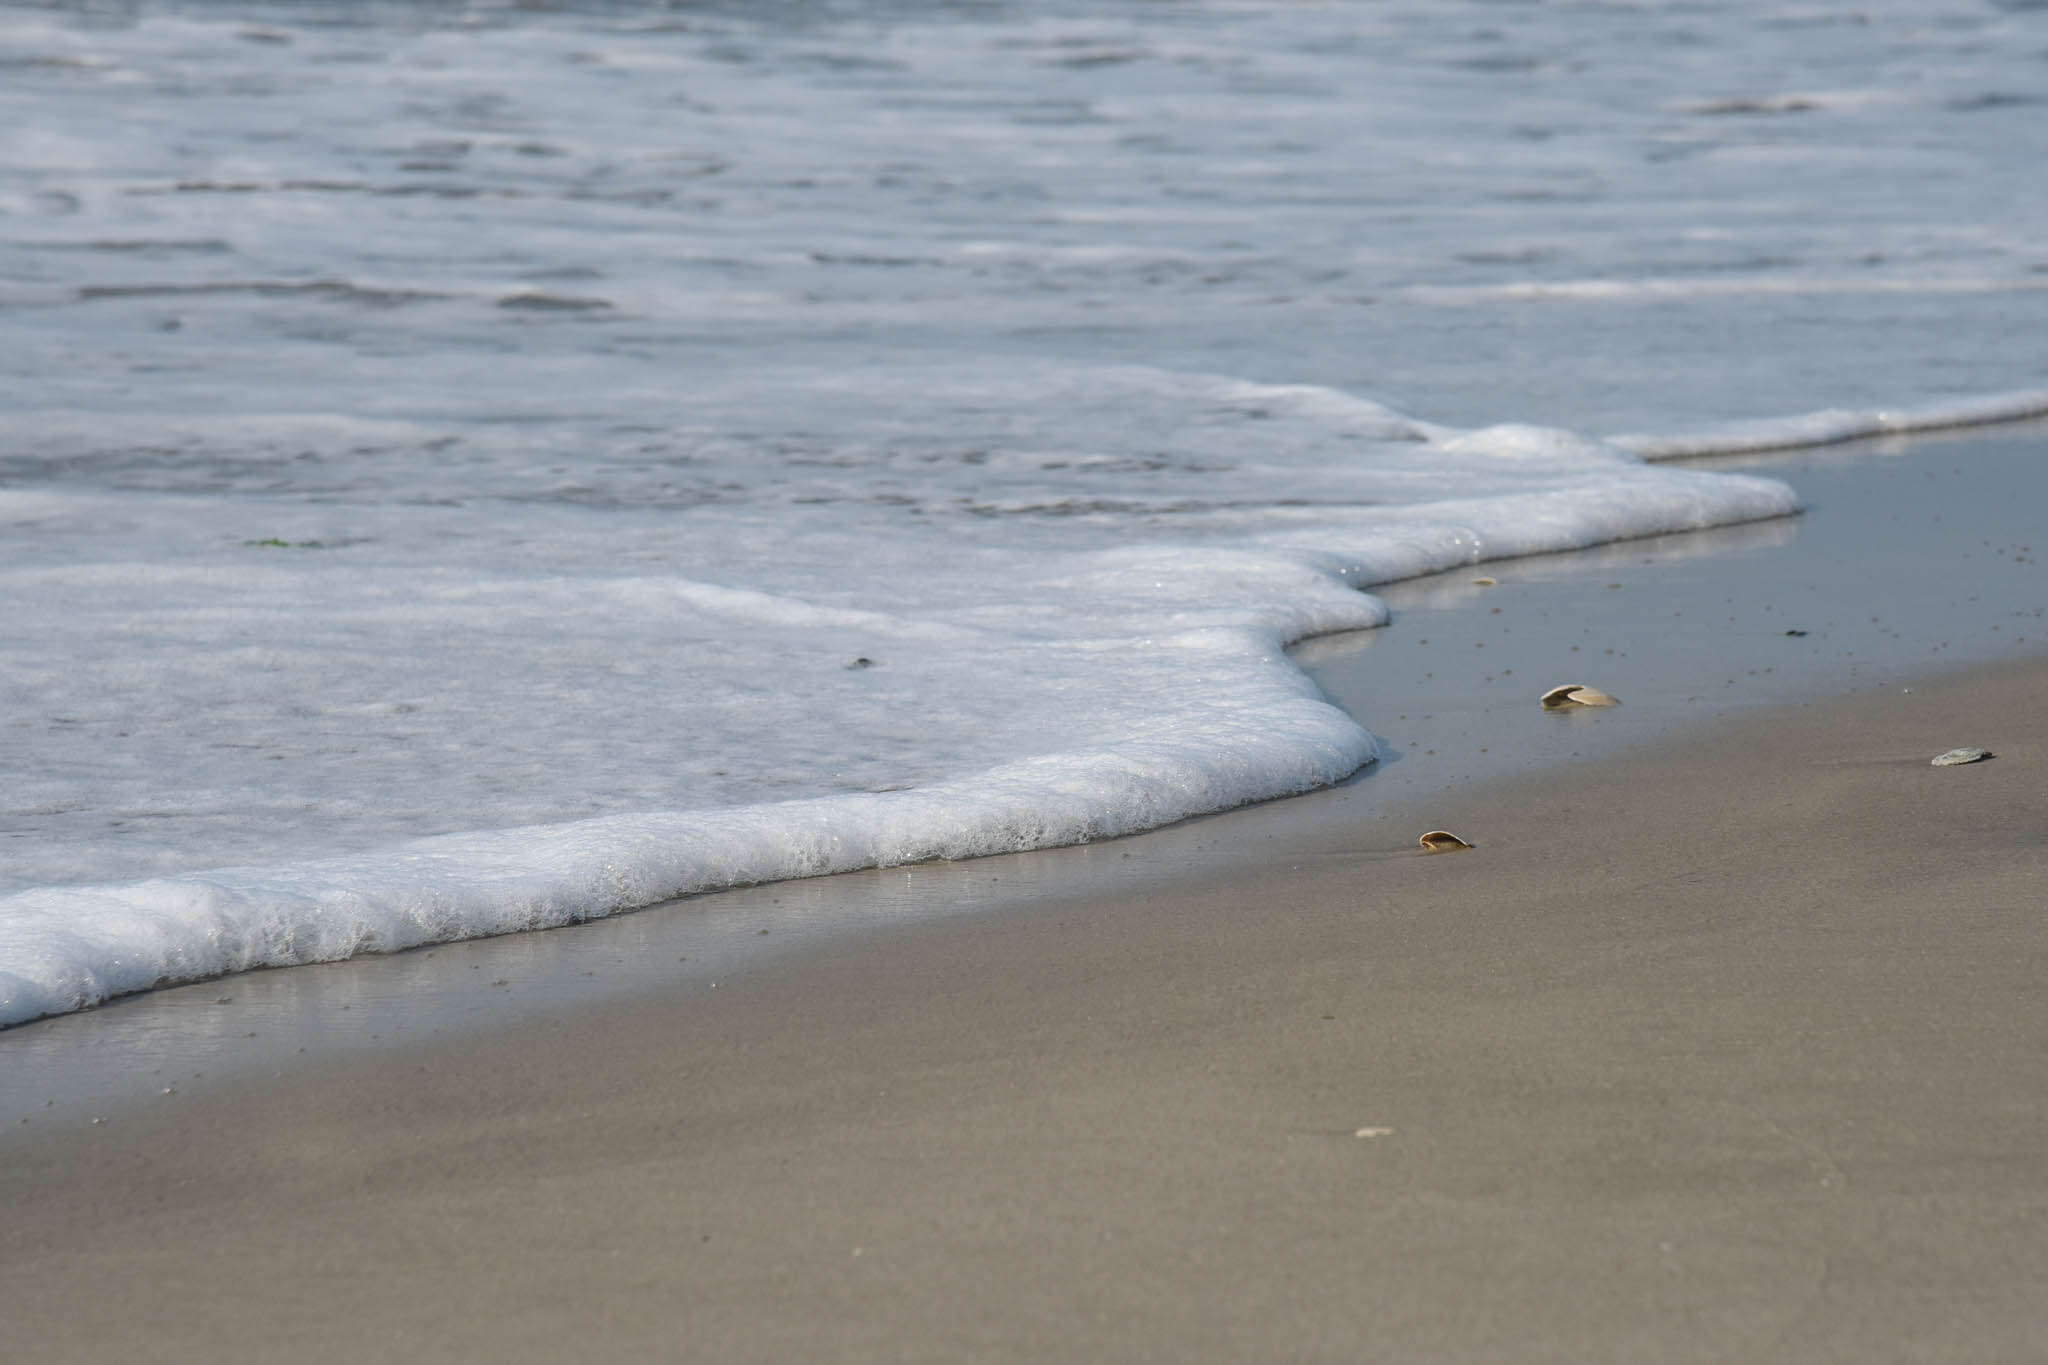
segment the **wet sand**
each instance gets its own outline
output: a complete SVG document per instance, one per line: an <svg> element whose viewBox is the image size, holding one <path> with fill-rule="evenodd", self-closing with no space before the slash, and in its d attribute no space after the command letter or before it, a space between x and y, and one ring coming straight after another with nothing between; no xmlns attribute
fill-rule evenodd
<svg viewBox="0 0 2048 1365"><path fill-rule="evenodd" d="M1386 742L1389 754L1372 781L1379 792L1443 791L1472 780L1612 754L1695 723L1755 707L1908 685L1921 674L2017 658L2048 648L2048 578L2036 550L2048 550L2039 509L2048 498L2048 423L1700 462L1706 468L1760 473L1790 483L1807 507L1799 517L1617 543L1590 551L1499 561L1377 588L1393 612L1389 628L1310 640L1294 651L1324 689ZM1532 714L1528 702L1551 684L1587 682L1621 696L1628 706L1590 725Z"/></svg>
<svg viewBox="0 0 2048 1365"><path fill-rule="evenodd" d="M2014 1361L2048 1354L2048 802L2048 660L1725 718L1622 754L1497 783L1349 805L1312 845L1243 846L1196 886L1048 899L1023 911L877 928L671 995L532 1014L492 1035L421 1040L9 1141L0 1168L0 1311L10 1355L24 1359L869 1360ZM1447 824L1479 847L1433 858L1411 847L1427 827ZM1993 748L1993 761L1938 770L1927 759L1961 743Z"/></svg>

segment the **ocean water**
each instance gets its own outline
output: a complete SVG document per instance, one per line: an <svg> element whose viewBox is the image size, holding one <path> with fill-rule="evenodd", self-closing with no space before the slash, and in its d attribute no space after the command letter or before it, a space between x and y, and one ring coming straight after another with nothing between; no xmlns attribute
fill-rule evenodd
<svg viewBox="0 0 2048 1365"><path fill-rule="evenodd" d="M2048 411L2048 7L2025 3L1262 3L842 4L0 4L0 1024L176 980L574 921L731 884L1100 838L1336 781L1373 761L1376 741L1298 672L1285 644L1385 618L1369 586L1485 559L1790 514L1797 495L1771 478L1659 466L1659 459Z"/></svg>

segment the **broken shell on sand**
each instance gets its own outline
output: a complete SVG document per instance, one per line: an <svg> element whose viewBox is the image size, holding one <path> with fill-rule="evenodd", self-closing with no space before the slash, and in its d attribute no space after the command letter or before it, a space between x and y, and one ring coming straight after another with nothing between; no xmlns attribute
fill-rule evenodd
<svg viewBox="0 0 2048 1365"><path fill-rule="evenodd" d="M1571 684L1554 687L1542 695L1539 702L1543 708L1552 710L1576 707L1611 707L1619 704L1616 698L1599 690L1582 685Z"/></svg>
<svg viewBox="0 0 2048 1365"><path fill-rule="evenodd" d="M1995 756L1988 750L1976 747L1960 747L1940 754L1931 760L1932 766L1954 766L1978 762Z"/></svg>
<svg viewBox="0 0 2048 1365"><path fill-rule="evenodd" d="M1423 834L1419 841L1420 845L1426 852L1437 853L1464 850L1474 846L1446 830L1434 830Z"/></svg>

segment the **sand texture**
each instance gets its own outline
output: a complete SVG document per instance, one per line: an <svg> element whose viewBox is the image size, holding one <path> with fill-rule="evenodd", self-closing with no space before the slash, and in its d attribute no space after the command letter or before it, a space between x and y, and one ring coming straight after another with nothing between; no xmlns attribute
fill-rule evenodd
<svg viewBox="0 0 2048 1365"><path fill-rule="evenodd" d="M1855 698L1736 716L1675 743L1393 809L1372 804L1323 852L1241 870L1204 887L889 930L708 989L535 1022L513 1033L311 1068L218 1096L9 1142L0 1172L0 1337L15 1360L400 1361L2020 1361L2048 1355L2048 669L2032 663ZM1478 847L1427 857L1415 836L1441 826ZM1936 769L1931 756L1966 743L1994 750L1993 761Z"/></svg>

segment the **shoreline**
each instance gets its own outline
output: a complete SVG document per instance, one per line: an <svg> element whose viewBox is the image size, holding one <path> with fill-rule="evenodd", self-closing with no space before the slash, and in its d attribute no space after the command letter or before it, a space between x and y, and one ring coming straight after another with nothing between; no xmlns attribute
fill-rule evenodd
<svg viewBox="0 0 2048 1365"><path fill-rule="evenodd" d="M1613 543L1583 551L1487 563L1368 589L1392 609L1388 627L1302 642L1291 651L1324 691L1383 740L1380 790L1441 790L1531 767L1615 754L1745 709L1842 694L2015 657L2048 644L2048 580L2037 560L2033 498L2048 497L2048 422L2026 422L1994 432L1972 429L1690 461L1704 468L1765 474L1791 484L1806 504L1800 516ZM1533 700L1550 686L1586 683L1621 697L1624 706L1604 714L1535 714ZM2007 505L1985 507L1977 490L1984 485L2024 490Z"/></svg>
<svg viewBox="0 0 2048 1365"><path fill-rule="evenodd" d="M598 1342L610 1358L802 1359L1355 1359L1360 1349L1447 1360L2013 1359L2043 1347L2048 1090L2033 1083L2048 1037L2037 981L2048 964L2048 820L2037 779L2048 757L2047 656L1857 695L1745 713L1613 758L1459 788L1455 827L1479 847L1433 858L1411 847L1423 800L1341 804L1318 849L1190 825L1233 846L1228 872L1177 887L1050 898L1029 911L905 921L721 976L719 986L531 1014L495 1033L395 1042L384 1056L333 1059L10 1144L1 1246L11 1343L53 1361L140 1350L261 1360L285 1333L306 1360L341 1359L373 1341L413 1359L545 1360ZM261 1335L221 1331L222 1312L255 1300L270 1309ZM1927 758L1961 742L1992 748L1993 761L1944 770ZM80 1284L96 1286L89 1325L74 1306Z"/></svg>
<svg viewBox="0 0 2048 1365"><path fill-rule="evenodd" d="M104 1007L18 1026L0 1035L0 1135L68 1113L75 1120L150 1107L168 1077L200 1089L409 1041L503 1028L543 1013L605 1007L642 995L711 988L721 975L802 959L890 925L936 922L957 914L1022 913L1049 902L1196 885L1270 844L1315 851L1362 808L1419 801L1524 772L1559 770L1668 738L1736 710L1900 683L2003 657L2048 633L2039 608L2009 631L2000 624L2038 593L2039 566L1986 555L1993 540L2024 527L2027 498L1973 510L1968 472L1990 460L1996 486L2038 484L2048 424L2029 423L1995 433L1975 431L1712 461L1790 478L1812 504L1804 516L1488 564L1375 588L1394 610L1389 628L1304 642L1292 652L1330 696L1383 739L1384 758L1332 789L1209 815L1124 839L955 863L916 864L714 892L578 925L323 964L253 972L127 996ZM1532 699L1543 687L1571 680L1616 691L1624 706L1595 715L1540 714ZM1853 608L1872 582L1884 584L1885 609L1867 622ZM1459 666L1491 645L1504 674ZM1899 622L1937 622L1941 637L1918 641ZM1725 609L1728 625L1694 635L1683 628ZM1727 687L1701 690L1698 672L1725 666ZM1967 511L1986 534L1957 539L1955 523ZM1796 615L1812 632L1792 640L1780 628Z"/></svg>

